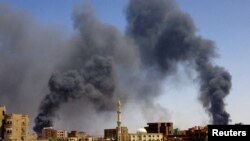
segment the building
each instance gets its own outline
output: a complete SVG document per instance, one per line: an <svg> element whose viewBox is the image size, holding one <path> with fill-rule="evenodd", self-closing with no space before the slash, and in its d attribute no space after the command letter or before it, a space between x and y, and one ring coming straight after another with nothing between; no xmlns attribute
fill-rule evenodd
<svg viewBox="0 0 250 141"><path fill-rule="evenodd" d="M85 132L71 131L72 132L68 133L68 139L75 140L73 139L77 139L77 141L87 141L89 139L89 135Z"/></svg>
<svg viewBox="0 0 250 141"><path fill-rule="evenodd" d="M68 135L67 131L63 130L57 130L51 127L45 127L47 128L43 128L42 131L42 139L65 139L69 136Z"/></svg>
<svg viewBox="0 0 250 141"><path fill-rule="evenodd" d="M5 106L0 106L0 140L17 141L15 140L22 141L31 141L36 140L37 136L36 134L30 134L29 131L29 117L28 115L20 114L7 114Z"/></svg>
<svg viewBox="0 0 250 141"><path fill-rule="evenodd" d="M139 128L137 131L137 133L131 134L129 134L129 138L128 141L163 141L163 134L161 133L147 133L146 129L144 128Z"/></svg>
<svg viewBox="0 0 250 141"><path fill-rule="evenodd" d="M68 134L66 130L56 130L56 138L59 139L64 139L68 137Z"/></svg>
<svg viewBox="0 0 250 141"><path fill-rule="evenodd" d="M127 141L129 137L128 130L128 128L126 127L122 127L121 124L122 123L121 120L121 102L122 101L118 100L117 105L117 127L113 129L104 129L104 139L118 141Z"/></svg>
<svg viewBox="0 0 250 141"><path fill-rule="evenodd" d="M208 130L207 126L203 127L199 126L194 126L196 127L189 128L188 130L184 130L175 132L175 134L173 135L168 135L168 141L207 141L208 139Z"/></svg>
<svg viewBox="0 0 250 141"><path fill-rule="evenodd" d="M42 131L42 139L45 139L56 138L57 135L55 134L57 134L55 129L54 129L51 127L45 127L47 128L43 128Z"/></svg>
<svg viewBox="0 0 250 141"><path fill-rule="evenodd" d="M148 126L144 128L147 130L147 133L162 133L164 137L168 136L169 135L173 135L174 133L173 127L173 123L171 122L158 122L154 123L147 123Z"/></svg>
<svg viewBox="0 0 250 141"><path fill-rule="evenodd" d="M203 127L199 126L194 126L196 127L189 128L186 132L186 136L187 140L207 140L208 136L208 128L207 126Z"/></svg>
<svg viewBox="0 0 250 141"><path fill-rule="evenodd" d="M114 128L116 129L104 129L104 138L110 140L114 140L116 141L118 137L117 138L118 128ZM121 127L121 138L123 141L127 141L128 137L129 137L128 128L126 127Z"/></svg>
<svg viewBox="0 0 250 141"><path fill-rule="evenodd" d="M25 141L29 139L29 119L28 115L16 114L12 114L8 115L5 115L4 123L5 121L4 130L4 139L9 140L20 140Z"/></svg>

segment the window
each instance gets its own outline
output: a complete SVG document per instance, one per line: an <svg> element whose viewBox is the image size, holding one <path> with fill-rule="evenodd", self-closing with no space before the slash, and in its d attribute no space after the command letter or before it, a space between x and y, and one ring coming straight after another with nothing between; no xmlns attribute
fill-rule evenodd
<svg viewBox="0 0 250 141"><path fill-rule="evenodd" d="M151 135L148 136L151 137Z"/></svg>
<svg viewBox="0 0 250 141"><path fill-rule="evenodd" d="M159 137L159 135L156 136Z"/></svg>
<svg viewBox="0 0 250 141"><path fill-rule="evenodd" d="M7 121L6 124L8 125L12 125L12 121Z"/></svg>
<svg viewBox="0 0 250 141"><path fill-rule="evenodd" d="M23 128L21 130L23 135L25 133L25 129Z"/></svg>
<svg viewBox="0 0 250 141"><path fill-rule="evenodd" d="M7 130L7 132L6 130L7 134L12 134L12 130Z"/></svg>

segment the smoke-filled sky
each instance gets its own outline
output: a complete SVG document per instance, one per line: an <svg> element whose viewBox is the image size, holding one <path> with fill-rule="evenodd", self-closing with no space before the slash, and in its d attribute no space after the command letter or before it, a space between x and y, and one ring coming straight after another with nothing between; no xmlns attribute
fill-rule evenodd
<svg viewBox="0 0 250 141"><path fill-rule="evenodd" d="M10 92L10 94L2 94L0 102L4 102L5 99L10 100L7 95L14 93L28 93L17 97L12 97L13 101L20 100L20 105L5 101L10 112L22 112L31 114L31 122L36 116L40 101L33 100L38 99L42 100L42 97L49 93L49 89L46 84L43 88L39 87L49 80L50 75L59 69L66 69L61 66L71 56L65 52L72 43L65 42L74 32L74 28L81 29L78 24L74 26L73 7L77 5L81 5L83 1L51 1L47 0L35 1L29 0L25 1L19 0L0 0L5 4L1 8L2 11L9 12L5 17L3 12L4 21L11 20L11 24L0 22L4 27L11 28L3 31L11 37L16 37L10 41L5 42L12 43L13 50L4 50L4 58L6 62L0 64L1 67L13 68L9 71L3 70L1 76L6 82L0 86L1 90ZM244 1L206 1L192 0L188 1L178 0L179 7L190 15L196 26L197 30L196 34L200 35L215 42L219 56L214 62L226 68L232 74L232 88L231 93L226 99L226 109L231 115L232 122L238 122L249 123L250 115L247 111L249 106L250 97L248 87L250 75L250 65L248 65L249 55L250 51L249 46L250 29L248 25L250 24L250 11L248 7L250 2ZM149 116L146 120L169 120L173 121L176 127L185 128L199 124L207 124L209 120L208 116L204 111L197 98L199 91L199 86L191 80L189 75L198 75L191 70L188 74L182 66L176 66L179 67L177 74L172 76L165 80L161 84L159 93L163 94L158 97L154 106L158 108L164 107L161 113L156 113L159 115L165 114L159 119ZM63 129L66 125L70 129L74 128L85 130L95 134L102 133L102 129L97 129L92 126L91 122L80 120L84 117L89 118L102 128L111 128L115 126L115 118L114 113L104 113L100 115L101 120L87 115L94 115L96 111L84 111L89 114L82 113L80 117L71 117L70 114L74 116L78 115L73 112L71 108L77 108L83 102L89 103L85 100L68 103L62 106L63 111L67 111L67 114L62 114L62 111L57 112L55 126ZM128 1L94 0L88 2L92 5L94 14L100 22L113 25L122 33L126 30L126 24L125 7ZM125 107L123 113L123 125L128 126L131 131L147 124L143 117L148 115L139 114L135 111L141 109L132 104ZM19 84L13 84L13 86L19 86L19 88L9 90L12 86L7 82L12 80ZM107 27L101 27L100 31L106 32L106 30L114 30ZM130 44L129 41L122 41L118 40L117 42L123 44ZM9 78L9 73L20 73ZM30 82L36 83L29 89ZM119 32L113 31L115 35L120 36ZM102 121L107 121L108 124L102 125ZM154 109L148 107L148 111L153 111ZM121 59L122 65L127 63ZM83 122L81 127L77 122ZM9 66L4 66L7 61ZM24 95L29 102L24 100ZM91 129L86 128L86 126L91 127ZM15 28L19 30L10 30ZM22 35L25 30L25 36ZM32 49L28 50L31 45ZM15 68L23 68L19 70ZM41 76L49 76L47 78ZM98 27L100 25L93 25ZM21 48L14 49L21 46ZM118 49L118 56L120 51ZM0 38L6 38L1 36ZM134 67L133 65L128 67Z"/></svg>

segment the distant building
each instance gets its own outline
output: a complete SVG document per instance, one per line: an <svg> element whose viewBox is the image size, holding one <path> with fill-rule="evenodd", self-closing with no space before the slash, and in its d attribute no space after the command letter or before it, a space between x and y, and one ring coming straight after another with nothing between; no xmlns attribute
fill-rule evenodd
<svg viewBox="0 0 250 141"><path fill-rule="evenodd" d="M43 128L42 131L42 139L45 139L56 138L57 134L56 136L57 133L56 130L51 127L45 127L47 128Z"/></svg>
<svg viewBox="0 0 250 141"><path fill-rule="evenodd" d="M169 140L167 141L207 141L208 139L208 130L207 126L203 127L199 126L195 126L195 127L190 128L187 130L178 131L178 132L173 135L168 135L167 139Z"/></svg>
<svg viewBox="0 0 250 141"><path fill-rule="evenodd" d="M68 137L68 134L66 130L56 130L56 138L59 139L64 139Z"/></svg>
<svg viewBox="0 0 250 141"><path fill-rule="evenodd" d="M140 128L136 131L138 132L133 134L130 133L129 135L129 139L126 141L163 141L163 134L161 133L146 133L148 132L144 129L146 128Z"/></svg>
<svg viewBox="0 0 250 141"><path fill-rule="evenodd" d="M68 140L75 140L76 139L78 141L86 141L91 140L89 138L91 137L85 132L71 131L72 132L68 133Z"/></svg>
<svg viewBox="0 0 250 141"><path fill-rule="evenodd" d="M68 135L67 131L63 130L57 130L51 127L45 127L47 128L43 128L42 131L42 139L64 139L68 137Z"/></svg>
<svg viewBox="0 0 250 141"><path fill-rule="evenodd" d="M104 138L110 140L117 141L118 135L117 137L118 129L119 128L114 128L116 129L104 129ZM127 141L128 137L129 137L128 128L126 127L121 127L121 137L122 141Z"/></svg>
<svg viewBox="0 0 250 141"><path fill-rule="evenodd" d="M164 137L169 135L173 135L174 132L173 127L173 123L171 122L158 122L154 123L147 123L148 126L144 128L147 130L147 133L162 133Z"/></svg>

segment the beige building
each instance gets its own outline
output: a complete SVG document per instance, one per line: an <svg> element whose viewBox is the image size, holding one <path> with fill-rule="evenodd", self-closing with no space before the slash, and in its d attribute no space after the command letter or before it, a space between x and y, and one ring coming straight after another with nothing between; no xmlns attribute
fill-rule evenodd
<svg viewBox="0 0 250 141"><path fill-rule="evenodd" d="M14 140L27 141L29 138L29 119L28 115L16 114L11 114L9 115L5 115L5 124L4 129L5 127L4 135L4 139Z"/></svg>
<svg viewBox="0 0 250 141"><path fill-rule="evenodd" d="M59 139L64 139L68 137L68 134L66 130L56 130L56 138Z"/></svg>
<svg viewBox="0 0 250 141"><path fill-rule="evenodd" d="M35 133L31 134L29 132L29 119L28 115L18 114L6 114L6 111L5 106L0 106L0 140L7 141L35 141L37 140L37 136Z"/></svg>
<svg viewBox="0 0 250 141"><path fill-rule="evenodd" d="M131 134L130 132L129 136L129 140L127 141L163 141L163 134L161 133L147 133L146 129L145 128L141 128L137 130L137 133L133 133Z"/></svg>

